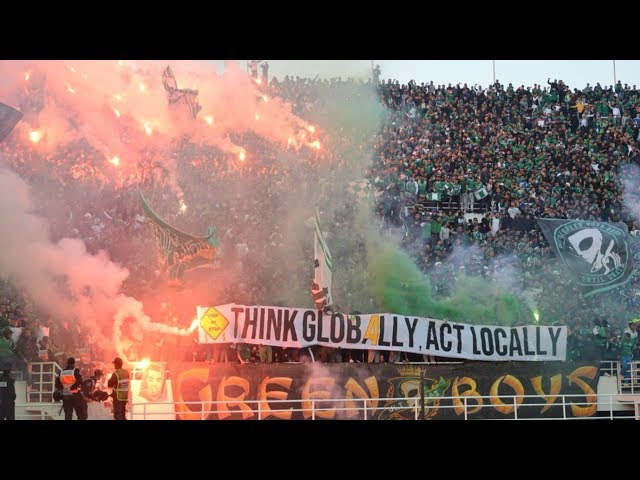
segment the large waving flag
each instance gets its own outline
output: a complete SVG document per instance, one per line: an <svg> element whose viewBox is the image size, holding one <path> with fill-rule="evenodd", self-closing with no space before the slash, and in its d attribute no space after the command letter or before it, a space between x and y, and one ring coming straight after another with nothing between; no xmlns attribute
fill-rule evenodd
<svg viewBox="0 0 640 480"><path fill-rule="evenodd" d="M189 114L192 119L196 119L197 113L203 108L199 105L198 98L198 91L196 90L184 89L179 91L182 93L181 99L182 103L187 107Z"/></svg>
<svg viewBox="0 0 640 480"><path fill-rule="evenodd" d="M157 216L148 204L141 191L140 193L141 203L156 238L158 246L164 257L170 280L180 280L185 272L199 267L215 265L220 256L220 245L215 236L215 228L210 226L206 237L196 237L181 231L169 225Z"/></svg>
<svg viewBox="0 0 640 480"><path fill-rule="evenodd" d="M0 103L0 141L2 141L12 130L15 126L23 117L23 113L7 105Z"/></svg>
<svg viewBox="0 0 640 480"><path fill-rule="evenodd" d="M163 85L168 94L170 94L178 90L177 82L170 66L167 66L163 72L162 77Z"/></svg>
<svg viewBox="0 0 640 480"><path fill-rule="evenodd" d="M201 108L198 101L198 91L190 89L178 89L177 82L170 66L167 66L162 74L162 79L163 85L167 94L168 101L170 106L175 107L182 104L187 110L190 118L195 119L197 114Z"/></svg>
<svg viewBox="0 0 640 480"><path fill-rule="evenodd" d="M318 209L316 207L315 216L314 241L314 275L311 292L312 292L312 297L317 309L321 309L333 305L331 289L332 277L332 258L323 236L320 222Z"/></svg>
<svg viewBox="0 0 640 480"><path fill-rule="evenodd" d="M627 225L621 222L613 223L568 219L537 218L538 223L545 237L567 268L573 275L574 280L582 290L585 297L610 290L623 285L628 282L635 271L633 255L634 256L635 243L628 233Z"/></svg>

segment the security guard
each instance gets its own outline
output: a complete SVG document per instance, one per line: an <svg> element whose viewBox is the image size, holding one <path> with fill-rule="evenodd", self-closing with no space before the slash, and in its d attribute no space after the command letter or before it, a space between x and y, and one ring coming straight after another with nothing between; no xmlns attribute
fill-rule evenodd
<svg viewBox="0 0 640 480"><path fill-rule="evenodd" d="M66 366L56 378L56 388L62 391L62 397L63 407L65 414L65 420L73 420L73 412L75 409L76 415L78 420L86 420L88 416L88 410L86 401L81 391L82 379L79 369L75 367L75 358L69 356Z"/></svg>
<svg viewBox="0 0 640 480"><path fill-rule="evenodd" d="M112 388L114 420L126 420L126 403L127 405L130 386L130 373L122 367L123 363L122 358L116 357L112 363L116 369L108 381L108 387Z"/></svg>
<svg viewBox="0 0 640 480"><path fill-rule="evenodd" d="M16 398L15 383L15 379L10 375L11 369L11 364L9 362L3 366L3 372L0 376L0 420L15 420L15 402Z"/></svg>

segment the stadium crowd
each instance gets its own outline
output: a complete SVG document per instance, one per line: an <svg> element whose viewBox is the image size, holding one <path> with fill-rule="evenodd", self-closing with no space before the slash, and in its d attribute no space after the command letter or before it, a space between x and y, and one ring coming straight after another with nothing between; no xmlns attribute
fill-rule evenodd
<svg viewBox="0 0 640 480"><path fill-rule="evenodd" d="M546 85L520 86L494 84L489 87L425 83L288 77L262 82L264 91L289 101L294 113L324 129L322 149L285 150L252 133L239 131L231 140L244 147L250 160L239 164L235 155L181 137L165 148L141 147L136 167L137 177L117 188L110 182L104 155L83 140L70 143L45 156L28 143L12 137L0 144L1 158L32 187L37 213L49 219L52 241L65 237L82 238L91 254L104 249L112 260L130 270L122 292L145 301L145 311L155 320L185 328L192 322L194 301L180 302L181 294L168 291L155 241L140 206L137 190L142 189L154 210L167 222L187 232L204 233L208 225L214 225L225 252L223 270L235 272L222 283L216 275L203 276L198 292L186 291L204 304L237 303L279 305L282 284L298 285L301 302L309 302L311 244L296 265L287 264L286 236L292 234L288 211L295 206L297 196L320 194L325 201L332 199L334 178L357 171L355 158L372 157L363 177L351 176L353 189L324 225L330 233L352 223L358 201L372 201L380 230L400 233L402 245L422 271L430 274L437 295L446 295L460 274L496 278L506 267L515 269L513 289L533 297L542 323L569 325L570 359L590 358L596 338L594 321L608 320L605 343L599 335L597 355L615 357L623 328L640 307L640 279L635 277L624 287L605 294L608 300L595 303L582 297L561 270L537 224L535 217L572 218L626 222L630 231L638 230L637 219L624 208L621 175L623 164L639 162L640 93L635 85L589 86L579 91L551 78ZM37 306L24 289L17 289L7 278L0 283L0 328L8 328L15 341L17 354L25 363L49 358L63 366L67 356L103 358L100 346L69 319L55 318ZM269 361L300 360L300 353L237 345L218 350L197 345L194 339L147 333L135 353L158 360L186 360ZM367 361L363 355L319 348L314 358L324 361ZM380 109L370 111L375 121L363 126L358 121L370 96L378 100ZM357 250L340 268L355 270L366 261L364 250ZM344 311L366 308L345 296L340 302ZM167 157L176 160L178 185L163 160ZM334 258L341 258L338 233L331 247ZM22 108L38 108L39 102L27 97ZM187 206L180 210L178 198Z"/></svg>

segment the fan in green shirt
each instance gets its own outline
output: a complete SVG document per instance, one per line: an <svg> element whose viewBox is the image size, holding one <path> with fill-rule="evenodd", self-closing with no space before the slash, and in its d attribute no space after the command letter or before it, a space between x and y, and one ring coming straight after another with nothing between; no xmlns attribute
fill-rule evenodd
<svg viewBox="0 0 640 480"><path fill-rule="evenodd" d="M620 342L619 347L620 356L625 356L629 357L633 356L633 351L635 343L635 340L630 338L630 336L627 331L624 336Z"/></svg>
<svg viewBox="0 0 640 480"><path fill-rule="evenodd" d="M596 105L596 112L601 114L601 116L608 116L609 110L609 109L608 105L604 102L598 102Z"/></svg>
<svg viewBox="0 0 640 480"><path fill-rule="evenodd" d="M441 229L442 225L439 220L434 220L431 225L431 229L432 235L439 236L440 234Z"/></svg>
<svg viewBox="0 0 640 480"><path fill-rule="evenodd" d="M484 239L484 234L479 230L475 230L472 235L473 235L473 238L476 242L481 243Z"/></svg>
<svg viewBox="0 0 640 480"><path fill-rule="evenodd" d="M423 240L427 240L431 238L432 234L432 224L429 220L425 220L422 224L422 238Z"/></svg>
<svg viewBox="0 0 640 480"><path fill-rule="evenodd" d="M422 179L421 179L417 181L418 185L418 194L421 195L425 195L426 193L427 184L426 180Z"/></svg>
<svg viewBox="0 0 640 480"><path fill-rule="evenodd" d="M461 191L461 185L452 183L449 183L449 194L452 195L460 195Z"/></svg>
<svg viewBox="0 0 640 480"><path fill-rule="evenodd" d="M466 181L467 189L468 192L475 192L475 191L478 186L474 180L470 178L469 177Z"/></svg>
<svg viewBox="0 0 640 480"><path fill-rule="evenodd" d="M437 181L436 183L435 181L433 188L434 192L435 192L441 195L445 192L447 186L447 182L443 181Z"/></svg>

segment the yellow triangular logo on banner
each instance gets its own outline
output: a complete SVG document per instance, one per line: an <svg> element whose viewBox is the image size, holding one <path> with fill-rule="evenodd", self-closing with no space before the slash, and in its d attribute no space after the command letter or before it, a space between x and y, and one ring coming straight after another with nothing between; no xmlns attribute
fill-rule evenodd
<svg viewBox="0 0 640 480"><path fill-rule="evenodd" d="M224 316L213 307L210 307L201 318L200 325L204 330L212 339L216 340L228 326L229 322Z"/></svg>

